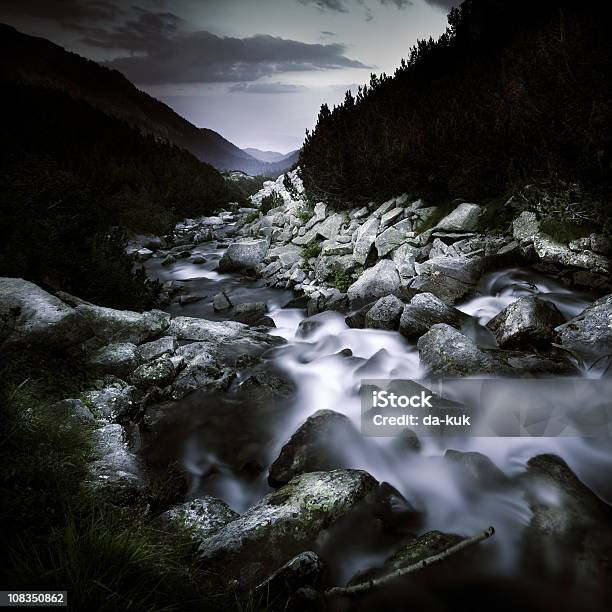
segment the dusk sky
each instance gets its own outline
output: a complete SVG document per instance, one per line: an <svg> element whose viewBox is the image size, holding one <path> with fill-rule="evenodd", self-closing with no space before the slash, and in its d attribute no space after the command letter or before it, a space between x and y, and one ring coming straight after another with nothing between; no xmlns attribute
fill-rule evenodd
<svg viewBox="0 0 612 612"><path fill-rule="evenodd" d="M197 126L213 128L240 147L255 147L286 152L300 147L306 128L312 128L322 102L332 105L343 99L345 90L369 81L370 72L392 72L418 38L441 35L446 26L446 14L454 0L134 0L128 3L120 0L9 0L0 5L0 20L30 34L46 37L70 50L118 69L138 86L168 104Z"/></svg>

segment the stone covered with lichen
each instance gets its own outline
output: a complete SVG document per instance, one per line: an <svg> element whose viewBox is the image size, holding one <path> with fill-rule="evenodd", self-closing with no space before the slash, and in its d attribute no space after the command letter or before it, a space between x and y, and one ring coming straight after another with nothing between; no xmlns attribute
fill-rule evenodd
<svg viewBox="0 0 612 612"><path fill-rule="evenodd" d="M366 472L358 470L336 470L328 472L310 472L293 478L287 485L268 495L241 516L223 527L200 545L198 550L200 558L211 566L222 566L226 579L238 579L243 584L254 585L299 553L309 549L315 541L320 532L345 515L371 491L378 486L377 481Z"/></svg>

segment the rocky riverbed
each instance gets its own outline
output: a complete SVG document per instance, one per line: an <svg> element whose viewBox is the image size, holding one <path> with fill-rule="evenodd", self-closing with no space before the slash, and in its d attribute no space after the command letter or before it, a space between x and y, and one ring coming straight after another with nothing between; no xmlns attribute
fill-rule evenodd
<svg viewBox="0 0 612 612"><path fill-rule="evenodd" d="M461 202L432 225L437 210L403 196L337 213L321 202L309 208L297 171L268 184L253 199L253 207L180 223L169 237L138 237L130 247L136 263L164 285L159 310L140 313L101 308L65 294L53 295L22 279L0 279L1 349L48 346L81 358L99 373L97 385L62 403L84 427L91 428L98 451L87 486L105 490L116 505L140 505L162 526L178 522L191 528L201 561L238 592L258 588L284 601L310 587L357 584L438 554L493 524L496 536L463 554L470 561L453 566L458 575L552 577L607 584L610 568L612 447L609 438L427 438L407 431L398 438L364 438L360 433L359 381L366 378L423 379L425 375L520 377L607 377L612 346L612 298L609 285L610 243L597 233L569 244L558 243L541 231L535 213L522 211L505 234L481 233L478 228L484 210L476 204ZM152 482L161 473L173 474L162 496ZM258 207L274 191L279 205L263 214Z"/></svg>

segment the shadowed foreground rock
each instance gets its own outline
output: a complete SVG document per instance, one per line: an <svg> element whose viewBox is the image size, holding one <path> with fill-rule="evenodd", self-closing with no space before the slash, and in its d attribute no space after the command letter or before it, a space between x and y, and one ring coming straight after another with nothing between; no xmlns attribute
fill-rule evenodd
<svg viewBox="0 0 612 612"><path fill-rule="evenodd" d="M297 554L310 548L321 530L326 528L345 515L370 492L378 486L377 481L365 472L357 470L336 470L329 472L312 472L296 477L280 489L268 495L238 518L225 526L200 545L198 552L200 558L213 569L222 567L224 575L228 580L234 578L246 585L256 585Z"/></svg>
<svg viewBox="0 0 612 612"><path fill-rule="evenodd" d="M551 454L542 454L534 457L527 462L527 473L521 478L526 490L526 498L534 515L524 537L524 562L531 572L539 574L573 577L581 584L594 586L609 585L612 577L612 509L579 480L562 458Z"/></svg>
<svg viewBox="0 0 612 612"><path fill-rule="evenodd" d="M319 410L305 421L296 431L282 448L278 457L271 465L268 477L269 484L273 487L278 487L287 483L294 477L302 473L346 467L350 464L342 451L348 448L354 447L362 442L362 438L348 417L330 410Z"/></svg>

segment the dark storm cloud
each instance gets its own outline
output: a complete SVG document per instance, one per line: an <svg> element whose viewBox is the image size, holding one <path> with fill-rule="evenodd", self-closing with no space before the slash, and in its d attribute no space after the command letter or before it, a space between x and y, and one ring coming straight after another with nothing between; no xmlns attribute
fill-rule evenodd
<svg viewBox="0 0 612 612"><path fill-rule="evenodd" d="M152 33L149 46L145 37L140 40L141 48L146 50L145 54L118 58L106 64L117 69L133 81L152 84L173 83L253 81L263 77L290 71L325 70L339 68L363 68L368 66L344 56L345 46L340 44L312 44L261 34L245 38L221 37L206 31L177 33L170 36L161 36L158 29ZM106 37L88 38L88 44L102 46L110 45L117 41L113 33Z"/></svg>
<svg viewBox="0 0 612 612"><path fill-rule="evenodd" d="M304 5L312 5L323 11L330 11L344 13L348 13L351 2L355 4L363 5L363 0L297 0ZM380 4L387 6L394 6L400 9L404 9L412 4L412 0L379 0Z"/></svg>
<svg viewBox="0 0 612 612"><path fill-rule="evenodd" d="M235 92L259 94L295 93L304 91L306 88L300 85L280 83L243 83L245 82L235 84L228 89L229 92Z"/></svg>
<svg viewBox="0 0 612 612"><path fill-rule="evenodd" d="M78 22L82 20L111 20L116 18L121 11L114 3L101 0L20 0L13 2L5 2L0 8L0 14L9 16L24 17L48 19L62 23Z"/></svg>
<svg viewBox="0 0 612 612"><path fill-rule="evenodd" d="M126 19L123 24L107 28L79 26L75 25L74 29L81 32L81 41L89 46L107 49L112 49L149 52L169 40L172 36L177 34L182 21L178 16L168 12L150 12L138 7L132 7L134 14L131 18Z"/></svg>

